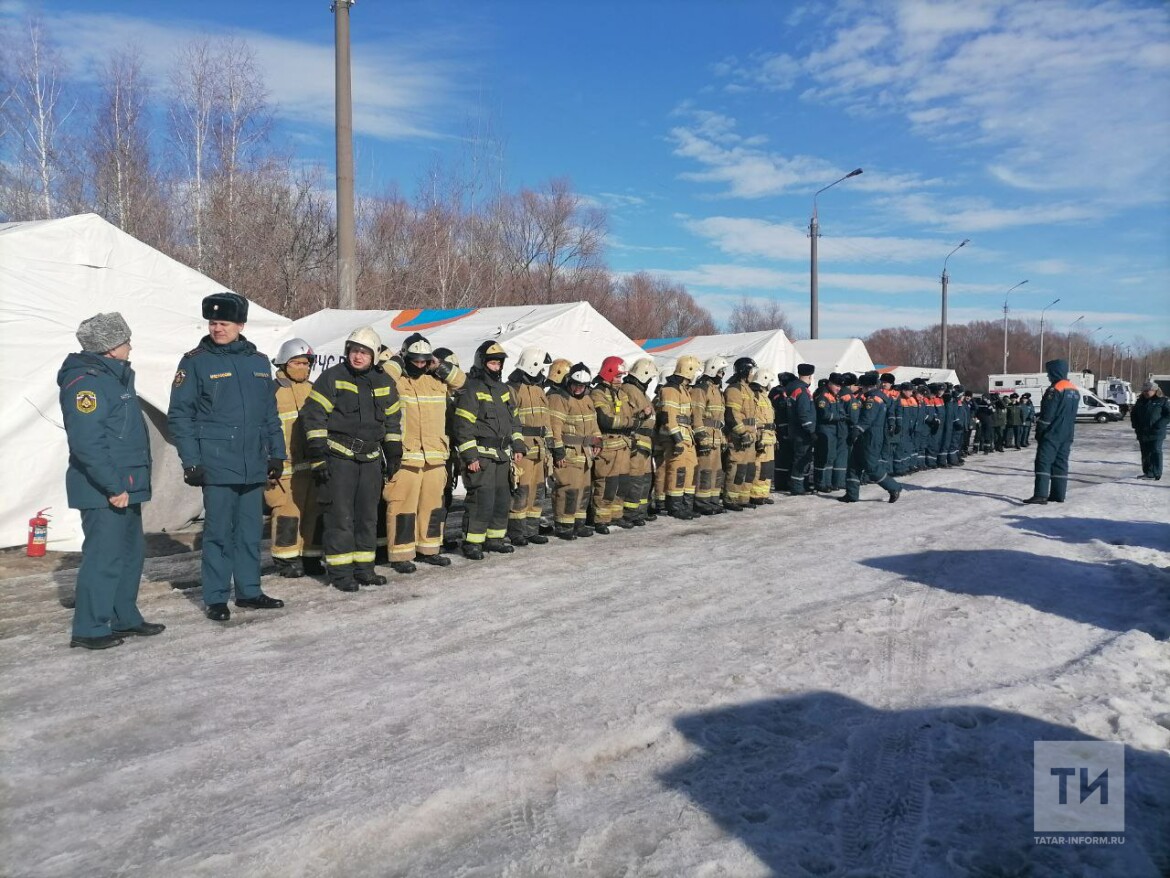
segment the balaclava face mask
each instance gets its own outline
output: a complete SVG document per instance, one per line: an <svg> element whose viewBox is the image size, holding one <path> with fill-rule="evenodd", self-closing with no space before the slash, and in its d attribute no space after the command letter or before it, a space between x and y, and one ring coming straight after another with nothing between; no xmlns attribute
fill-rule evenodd
<svg viewBox="0 0 1170 878"><path fill-rule="evenodd" d="M302 383L308 380L311 368L308 362L300 359L295 359L285 364L284 371L291 381L298 383Z"/></svg>

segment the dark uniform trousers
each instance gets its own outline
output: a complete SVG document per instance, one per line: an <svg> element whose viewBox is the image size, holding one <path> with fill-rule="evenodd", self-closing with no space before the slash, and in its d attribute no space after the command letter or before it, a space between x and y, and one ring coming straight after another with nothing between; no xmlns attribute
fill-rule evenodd
<svg viewBox="0 0 1170 878"><path fill-rule="evenodd" d="M791 494L796 495L804 494L807 480L811 477L812 473L815 436L797 427L789 426L789 432L791 436L792 456L788 487Z"/></svg>
<svg viewBox="0 0 1170 878"><path fill-rule="evenodd" d="M884 446L873 444L864 436L856 440L850 450L849 463L846 484L846 497L852 500L858 500L863 476L890 492L901 491L901 485L893 478L888 467ZM877 424L877 429L884 429L884 424Z"/></svg>
<svg viewBox="0 0 1170 878"><path fill-rule="evenodd" d="M1035 480L1033 496L1060 502L1064 501L1067 492L1068 466L1072 442L1072 437L1051 439L1044 434L1038 441L1034 469Z"/></svg>
<svg viewBox="0 0 1170 878"><path fill-rule="evenodd" d="M205 513L202 540L202 587L204 603L208 606L229 601L233 580L237 599L257 597L261 592L260 584L261 576L260 546L263 536L263 495L265 484L204 485L203 492Z"/></svg>
<svg viewBox="0 0 1170 878"><path fill-rule="evenodd" d="M80 509L84 537L81 564L78 574L72 632L74 637L96 637L109 634L111 627L115 630L126 630L142 624L143 619L136 606L144 558L144 543L141 503L135 503L121 509L111 507Z"/></svg>
<svg viewBox="0 0 1170 878"><path fill-rule="evenodd" d="M330 456L328 462L330 478L318 495L318 503L322 508L324 522L323 545L330 581L343 582L357 573L371 575L374 569L379 513L379 502L383 485L382 463L380 459L366 461Z"/></svg>
<svg viewBox="0 0 1170 878"><path fill-rule="evenodd" d="M479 457L480 467L478 472L468 472L465 468L462 477L466 491L464 523L463 527L464 541L469 544L481 544L486 540L501 540L506 536L511 502L510 475L510 460L497 461L485 456ZM509 454L508 448L501 453Z"/></svg>
<svg viewBox="0 0 1170 878"><path fill-rule="evenodd" d="M834 468L837 460L839 430L836 422L818 424L815 439L814 470L814 483L817 488L827 490L833 487Z"/></svg>

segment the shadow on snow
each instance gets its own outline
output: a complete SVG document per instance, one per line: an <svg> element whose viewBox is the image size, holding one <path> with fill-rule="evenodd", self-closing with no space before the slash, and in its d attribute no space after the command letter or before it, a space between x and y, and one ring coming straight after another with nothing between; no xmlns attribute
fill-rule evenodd
<svg viewBox="0 0 1170 878"><path fill-rule="evenodd" d="M1027 516L1016 516L1008 519L1011 525L1023 531L1045 538L1073 543L1085 543L1096 540L1119 546L1138 546L1170 552L1170 524L1157 522L1122 521L1096 518L1039 518Z"/></svg>

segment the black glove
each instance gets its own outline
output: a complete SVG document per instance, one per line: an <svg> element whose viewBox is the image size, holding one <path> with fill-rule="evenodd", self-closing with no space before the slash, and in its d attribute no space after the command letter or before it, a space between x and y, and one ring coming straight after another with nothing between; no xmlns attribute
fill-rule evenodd
<svg viewBox="0 0 1170 878"><path fill-rule="evenodd" d="M205 483L205 472L203 466L199 465L186 467L183 472L183 478L185 483L190 486L203 486Z"/></svg>
<svg viewBox="0 0 1170 878"><path fill-rule="evenodd" d="M859 426L854 425L850 427L847 439L847 443L851 445L855 443L861 436L863 432Z"/></svg>
<svg viewBox="0 0 1170 878"><path fill-rule="evenodd" d="M956 418L953 422L954 429L962 429L963 427L962 421Z"/></svg>
<svg viewBox="0 0 1170 878"><path fill-rule="evenodd" d="M319 486L323 486L327 484L330 478L330 473L327 461L322 460L313 464L312 472L315 482Z"/></svg>
<svg viewBox="0 0 1170 878"><path fill-rule="evenodd" d="M444 360L439 359L431 374L438 379L445 382L452 372L453 368L451 364Z"/></svg>
<svg viewBox="0 0 1170 878"><path fill-rule="evenodd" d="M750 448L754 445L754 440L752 436L745 432L746 433L734 434L733 436L734 442L737 450L746 450Z"/></svg>
<svg viewBox="0 0 1170 878"><path fill-rule="evenodd" d="M897 422L887 421L886 428L886 432L887 436L892 437L898 435L900 432L900 427Z"/></svg>
<svg viewBox="0 0 1170 878"><path fill-rule="evenodd" d="M285 462L281 459L268 459L267 464L267 477L269 481L277 481L282 477Z"/></svg>

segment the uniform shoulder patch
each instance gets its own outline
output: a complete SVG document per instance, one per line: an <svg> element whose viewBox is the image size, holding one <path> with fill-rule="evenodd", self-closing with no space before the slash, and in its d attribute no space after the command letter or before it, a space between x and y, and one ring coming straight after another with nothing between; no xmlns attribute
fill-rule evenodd
<svg viewBox="0 0 1170 878"><path fill-rule="evenodd" d="M77 392L75 405L78 412L85 414L89 414L95 412L98 407L97 397L95 391L85 390Z"/></svg>
<svg viewBox="0 0 1170 878"><path fill-rule="evenodd" d="M186 371L183 369L178 369L175 374L173 381L173 387L177 388L184 383L186 376Z"/></svg>
<svg viewBox="0 0 1170 878"><path fill-rule="evenodd" d="M197 355L203 352L205 350L201 347L197 347L189 351L184 354L185 357L192 357Z"/></svg>

